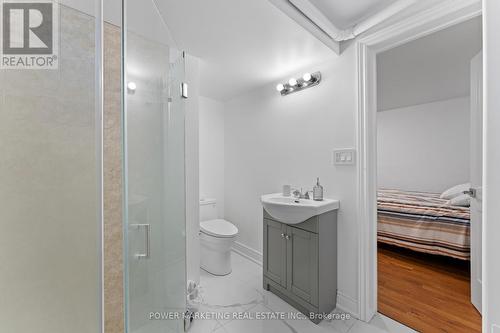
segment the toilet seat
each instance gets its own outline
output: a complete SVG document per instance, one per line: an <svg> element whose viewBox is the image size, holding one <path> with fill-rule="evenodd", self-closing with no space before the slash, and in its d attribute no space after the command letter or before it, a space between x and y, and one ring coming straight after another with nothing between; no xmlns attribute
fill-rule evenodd
<svg viewBox="0 0 500 333"><path fill-rule="evenodd" d="M200 223L200 228L201 232L214 237L223 238L229 238L234 237L238 234L238 230L236 226L234 226L231 222L221 219L215 219L213 220L204 221Z"/></svg>

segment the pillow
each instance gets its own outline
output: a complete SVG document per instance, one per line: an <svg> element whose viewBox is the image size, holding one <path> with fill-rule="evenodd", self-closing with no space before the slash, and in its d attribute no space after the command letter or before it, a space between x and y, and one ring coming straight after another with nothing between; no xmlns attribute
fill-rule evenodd
<svg viewBox="0 0 500 333"><path fill-rule="evenodd" d="M471 199L469 195L467 194L462 194L458 196L453 198L450 200L448 202L449 205L466 207L470 207L470 201Z"/></svg>
<svg viewBox="0 0 500 333"><path fill-rule="evenodd" d="M449 200L454 198L463 194L464 191L468 191L470 189L471 185L470 183L465 183L463 184L457 185L450 188L443 192L440 196L441 199L445 199Z"/></svg>

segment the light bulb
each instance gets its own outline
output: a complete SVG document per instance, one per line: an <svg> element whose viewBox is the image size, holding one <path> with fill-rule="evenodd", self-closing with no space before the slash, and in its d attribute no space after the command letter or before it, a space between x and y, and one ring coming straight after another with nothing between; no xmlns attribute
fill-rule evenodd
<svg viewBox="0 0 500 333"><path fill-rule="evenodd" d="M291 85L292 87L297 85L297 80L295 78L291 78L288 83L289 83L290 87Z"/></svg>
<svg viewBox="0 0 500 333"><path fill-rule="evenodd" d="M311 81L312 77L313 76L309 73L305 73L303 76L303 80L307 82Z"/></svg>
<svg viewBox="0 0 500 333"><path fill-rule="evenodd" d="M128 81L127 87L129 90L134 91L136 90L137 86L135 82L130 81L129 83Z"/></svg>
<svg viewBox="0 0 500 333"><path fill-rule="evenodd" d="M278 92L282 92L285 88L284 85L280 83L280 85L279 83L276 87L276 89Z"/></svg>

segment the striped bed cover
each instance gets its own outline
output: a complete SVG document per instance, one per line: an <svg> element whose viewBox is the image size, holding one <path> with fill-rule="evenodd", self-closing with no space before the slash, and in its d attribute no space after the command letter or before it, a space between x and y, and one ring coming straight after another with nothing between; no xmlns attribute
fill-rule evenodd
<svg viewBox="0 0 500 333"><path fill-rule="evenodd" d="M396 190L380 189L378 193L378 241L384 243L398 246L421 252L442 255L464 260L470 260L470 212L468 207L451 206L447 204L447 200L440 199L439 194L418 192L411 192Z"/></svg>

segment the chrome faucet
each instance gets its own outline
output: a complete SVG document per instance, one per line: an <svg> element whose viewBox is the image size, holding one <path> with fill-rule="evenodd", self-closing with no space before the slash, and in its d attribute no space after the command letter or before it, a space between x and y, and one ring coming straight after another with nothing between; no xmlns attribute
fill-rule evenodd
<svg viewBox="0 0 500 333"><path fill-rule="evenodd" d="M310 195L308 194L313 192L311 191L307 191L303 193L301 187L300 191L297 189L296 188L293 192L293 196L297 199L305 199L310 200Z"/></svg>

